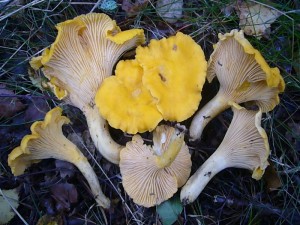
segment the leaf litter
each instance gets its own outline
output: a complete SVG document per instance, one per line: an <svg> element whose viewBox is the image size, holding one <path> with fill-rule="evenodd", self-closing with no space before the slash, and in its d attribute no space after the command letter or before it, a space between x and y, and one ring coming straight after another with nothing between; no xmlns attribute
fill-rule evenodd
<svg viewBox="0 0 300 225"><path fill-rule="evenodd" d="M26 204L32 204L30 196L41 205L37 207L25 205L19 210L25 215L32 210L26 221L37 221L38 216L37 211L42 209L43 213L49 213L41 218L50 217L48 224L54 221L59 225L62 219L69 224L97 224L88 219L78 218L86 203L92 206L92 197L88 194L84 183L75 168L62 161L48 160L33 166L25 177L17 178L17 182L25 182L21 192L22 196L26 193ZM241 210L247 207L262 197L264 202L268 202L267 196L259 190L253 190L259 186L253 183L245 190L238 190L243 187L238 185L243 182L250 183L247 179L237 180L230 182L231 187L224 181L235 180L231 178L236 175L236 171L228 170L222 179L216 179L199 200L203 214L196 219L189 218L192 222L200 221L204 216L206 221L217 220L221 218L214 215L223 213L234 217L234 208ZM3 140L1 144L1 157L1 161L4 165L8 151L18 144L30 126L28 122L41 119L50 106L61 103L50 98L38 98L34 96L16 97L15 91L10 91L8 102L19 102L15 108L10 106L13 118L3 117L6 127L0 129ZM125 204L114 192L105 190L112 195L114 206L107 213L112 221L117 221L116 224L131 224L131 216L126 204L132 209L138 210L134 214L141 214L144 220L161 223L155 219L155 209L151 210L140 208L134 205L122 189L117 168L103 160L96 154L97 160L101 160L101 164L112 180L117 186L117 190L125 197ZM240 19L239 24L249 35L253 35L264 39L271 28L270 25L279 17L275 14L269 12L271 8L263 9L261 4L252 7L250 3L246 7L242 1L238 1L240 9L236 8ZM78 139L82 149L88 148L94 156L94 147L86 133L80 114L76 110L71 113L74 131L68 128L65 129L66 133ZM143 11L150 9L149 1L139 0L134 1L124 0L117 3L122 3L122 7L126 14L125 21L132 21L128 17L138 18L145 15ZM222 138L222 134L226 128L222 122L224 116L227 121L228 113L216 120L210 127L218 127L220 131L216 132L207 131L206 137L217 136L212 139L213 147L217 146ZM213 151L211 143L203 141L200 148L191 149L197 161ZM299 145L299 139L296 134L287 133L285 135L295 147ZM158 22L155 26L149 29L158 28L157 32L166 35L176 31L164 32L164 22ZM114 136L124 144L130 138L112 129ZM209 200L219 193L211 187L221 190L224 189L224 196L215 203ZM43 80L37 80L37 85L45 95L45 97L49 97L42 86ZM195 214L196 207L190 205L184 209L189 213ZM290 116L279 112L276 119L284 120ZM9 175L9 171L0 172L10 179L11 185L15 179ZM299 123L298 119L294 121L289 121L293 130L297 130L297 127L293 127L295 123ZM183 25L177 21L171 26L179 28ZM154 32L150 32L149 36L158 38ZM251 196L253 193L253 198L249 200L242 195ZM143 21L152 22L146 15ZM87 13L86 6L81 8L82 12ZM278 173L272 170L273 174L278 178ZM259 205L254 208L259 210L263 206ZM276 189L275 185L270 185L272 189ZM14 126L17 124L24 124L24 126ZM263 26L256 26L263 23L267 23ZM266 176L266 180L274 178ZM74 199L77 192L77 202ZM273 209L270 205L264 206ZM275 215L272 210L270 215ZM235 221L232 217L231 224ZM112 188L107 185L107 189ZM277 111L281 110L280 106Z"/></svg>

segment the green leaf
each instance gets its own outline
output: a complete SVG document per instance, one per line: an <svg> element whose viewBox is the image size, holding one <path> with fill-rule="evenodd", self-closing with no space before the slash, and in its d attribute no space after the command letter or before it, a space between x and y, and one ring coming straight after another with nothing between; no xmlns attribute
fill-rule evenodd
<svg viewBox="0 0 300 225"><path fill-rule="evenodd" d="M160 218L163 225L171 225L175 222L176 222L178 217L182 211L183 207L178 196L175 196L159 205L158 207L157 205L157 213L158 213Z"/></svg>
<svg viewBox="0 0 300 225"><path fill-rule="evenodd" d="M0 189L0 224L5 224L7 223L14 217L15 213L12 209L11 207L17 208L19 204L19 199L17 189L5 190Z"/></svg>

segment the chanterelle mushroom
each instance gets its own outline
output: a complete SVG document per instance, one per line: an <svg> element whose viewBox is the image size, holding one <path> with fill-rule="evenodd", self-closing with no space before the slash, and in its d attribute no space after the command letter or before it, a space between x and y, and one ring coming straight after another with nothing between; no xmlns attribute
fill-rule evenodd
<svg viewBox="0 0 300 225"><path fill-rule="evenodd" d="M240 103L249 102L255 104L261 108L262 112L267 112L273 109L279 102L278 94L284 91L285 84L278 68L270 68L258 50L254 49L252 46L244 36L242 31L232 30L231 32L223 35L219 33L219 42L215 45L215 49L210 58L208 63L207 78L210 83L216 75L220 84L220 88L216 96L203 107L195 116L190 127L190 136L193 141L200 137L205 126L217 115L221 112L230 107L229 102L232 101L238 104Z"/></svg>
<svg viewBox="0 0 300 225"><path fill-rule="evenodd" d="M44 159L53 158L67 161L74 164L84 176L88 182L96 201L101 207L108 208L110 205L110 200L106 198L101 189L99 182L95 173L87 159L75 145L62 134L62 125L69 123L69 119L65 116L61 116L62 108L56 107L46 114L44 121L39 121L32 124L31 129L32 134L27 135L23 138L20 146L15 148L9 155L8 159L8 163L11 168L13 174L16 176L23 174L26 168L32 164Z"/></svg>
<svg viewBox="0 0 300 225"><path fill-rule="evenodd" d="M119 154L121 147L111 138L106 121L100 116L94 100L97 91L104 78L111 76L113 67L123 52L145 42L144 34L142 29L134 29L125 31L121 31L114 21L104 14L90 13L92 14L82 15L61 23L56 26L58 30L58 34L55 41L50 48L45 50L41 56L32 59L31 66L35 69L42 67L44 74L48 78L53 87L54 92L59 99L63 99L82 110L86 117L92 139L97 148L105 158L112 162L117 164L119 161Z"/></svg>
<svg viewBox="0 0 300 225"><path fill-rule="evenodd" d="M148 146L143 144L143 140L139 135L135 135L132 140L133 141L127 143L126 148L122 149L120 156L120 168L122 176L122 182L125 190L135 203L147 207L157 205L173 196L177 189L183 185L187 180L191 170L191 161L188 148L183 139L183 134L174 128L163 125L158 127L157 127L153 134L153 147Z"/></svg>
<svg viewBox="0 0 300 225"><path fill-rule="evenodd" d="M105 79L101 85L96 95L95 101L97 106L99 105L99 110L101 114L109 123L113 127L134 135L138 132L152 131L163 118L156 106L156 102L147 89L143 86L142 81L143 70L136 60L128 60L124 61L121 61L116 65L115 76L111 76Z"/></svg>
<svg viewBox="0 0 300 225"><path fill-rule="evenodd" d="M253 171L252 178L257 180L261 178L265 169L269 165L267 160L270 153L267 135L263 128L261 126L261 119L262 111L250 111L234 103L232 109L233 109L234 115L231 123L222 142L218 148L190 178L181 190L181 201L186 204L193 202L202 191L210 180L218 173L224 169L231 167L247 169Z"/></svg>
<svg viewBox="0 0 300 225"><path fill-rule="evenodd" d="M159 40L151 40L148 47L139 46L136 50L136 59L145 71L142 79L143 83L157 101L157 107L165 120L181 122L194 114L198 107L201 97L202 88L205 82L207 65L204 54L201 48L191 37L180 32L173 36Z"/></svg>
<svg viewBox="0 0 300 225"><path fill-rule="evenodd" d="M205 81L207 64L201 47L189 36L179 32L174 36L157 40L151 40L148 47L139 46L136 50L136 59L118 62L116 69L116 76L106 78L98 90L96 97L96 103L102 116L106 119L112 127L134 134L138 132L152 131L162 119L180 122L188 118L197 110L201 97L202 88Z"/></svg>

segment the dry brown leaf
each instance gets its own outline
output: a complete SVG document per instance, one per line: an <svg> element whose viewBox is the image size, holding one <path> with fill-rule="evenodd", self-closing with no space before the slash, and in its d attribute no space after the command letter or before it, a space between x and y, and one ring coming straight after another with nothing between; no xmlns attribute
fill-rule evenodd
<svg viewBox="0 0 300 225"><path fill-rule="evenodd" d="M134 16L138 14L147 6L148 2L147 0L123 0L122 3L122 8L126 13L128 17Z"/></svg>
<svg viewBox="0 0 300 225"><path fill-rule="evenodd" d="M66 161L59 160L55 160L55 165L59 172L60 177L64 179L71 178L75 175L76 169L75 165Z"/></svg>
<svg viewBox="0 0 300 225"><path fill-rule="evenodd" d="M278 10L273 9L260 4L246 2L242 1L243 2L238 2L235 7L236 10L240 19L239 25L242 30L244 30L245 34L250 35L256 36L258 38L265 34L266 31L271 25L281 14Z"/></svg>
<svg viewBox="0 0 300 225"><path fill-rule="evenodd" d="M66 182L67 183L60 183L56 184L51 187L51 196L55 199L56 203L56 208L58 212L65 211L69 211L72 203L76 203L78 199L78 193L76 188L75 185L71 184Z"/></svg>
<svg viewBox="0 0 300 225"><path fill-rule="evenodd" d="M45 115L50 109L46 99L40 98L27 98L31 100L31 103L27 108L24 115L24 118L26 122L39 120L43 120L45 116Z"/></svg>
<svg viewBox="0 0 300 225"><path fill-rule="evenodd" d="M6 86L0 84L0 118L9 118L16 114L18 112L25 108L25 105L16 97L14 92L6 88Z"/></svg>
<svg viewBox="0 0 300 225"><path fill-rule="evenodd" d="M270 161L270 165L266 168L265 173L263 177L266 182L268 191L272 191L277 189L282 186L282 184L279 176L277 172L274 167L273 163L271 162Z"/></svg>
<svg viewBox="0 0 300 225"><path fill-rule="evenodd" d="M156 10L159 16L160 16L166 21L170 23L173 23L178 22L176 21L182 17L183 0L158 0L156 6Z"/></svg>

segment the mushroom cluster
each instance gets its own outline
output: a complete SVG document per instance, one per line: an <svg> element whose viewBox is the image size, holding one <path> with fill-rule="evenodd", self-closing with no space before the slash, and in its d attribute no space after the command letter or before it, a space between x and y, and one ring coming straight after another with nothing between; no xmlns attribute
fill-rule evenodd
<svg viewBox="0 0 300 225"><path fill-rule="evenodd" d="M215 174L228 167L235 167L251 170L253 179L260 179L268 165L268 158L270 151L266 133L261 126L261 113L271 111L279 102L278 94L284 91L285 85L278 68L270 68L260 53L245 38L242 31L233 30L229 33L221 34L207 65L202 49L191 37L180 32L173 36L159 40L151 40L148 46L139 46L145 42L143 29L136 29L121 31L114 21L104 14L91 13L79 16L57 25L58 34L54 43L39 56L32 59L30 65L37 70L41 68L57 98L79 108L85 115L92 139L96 147L104 157L111 162L119 165L124 189L135 203L147 207L157 205L173 196L182 185L181 200L185 203L192 203ZM69 122L68 118L61 115L63 109L56 107L47 113L44 121L36 122L31 126L32 134L24 137L20 145L9 154L8 163L14 175L21 175L26 168L42 159L53 158L64 160L73 163L84 175L98 204L107 209L111 201L104 196L97 177L90 164L77 147L62 134L62 126ZM193 119L189 131L192 140L199 139L205 126L218 114L231 107L233 111L233 119L220 146L206 162L189 179L192 163L188 148L184 140L184 133L178 129L167 125L157 126L162 120L181 122L192 116L198 109L206 76L210 83L216 76L220 84L220 89L216 96L197 112ZM122 146L115 142L110 135L107 122L113 127L134 135L131 141ZM153 130L153 146L145 145L141 136L136 134ZM124 52L137 46L135 59L117 61ZM239 104L244 103L257 105L260 110L254 111L248 110Z"/></svg>
<svg viewBox="0 0 300 225"><path fill-rule="evenodd" d="M278 94L284 91L285 84L278 68L270 68L258 50L255 49L244 36L243 31L234 30L223 35L219 33L219 41L214 47L214 51L211 55L208 63L207 78L210 83L217 76L220 86L217 95L198 111L194 117L190 127L190 136L193 141L200 138L203 130L208 123L221 112L230 107L229 102L254 104L260 107L263 112L271 111L279 102Z"/></svg>
<svg viewBox="0 0 300 225"><path fill-rule="evenodd" d="M152 131L162 119L166 120L180 122L187 119L194 114L197 109L201 99L201 93L206 77L207 63L202 49L191 37L180 32L173 36L156 40L151 40L149 45L145 47L137 46L135 59L118 62L115 74L117 75L105 79L98 91L96 97L96 104L99 108L100 113L109 123L113 127L128 133L135 134L139 132ZM113 96L111 92L117 93Z"/></svg>
<svg viewBox="0 0 300 225"><path fill-rule="evenodd" d="M258 50L254 49L244 36L243 31L232 30L231 32L223 35L219 34L219 41L214 47L214 51L210 57L208 64L207 78L210 83L216 75L220 84L220 88L216 96L197 112L192 121L189 132L192 140L199 139L205 126L218 114L227 108L231 107L234 113L232 121L228 129L222 142L218 148L190 178L181 190L181 201L186 204L193 202L198 196L213 176L222 170L229 167L243 168L253 171L252 178L257 180L261 178L268 164L267 160L270 152L267 135L263 128L260 126L261 120L262 112L267 112L273 109L279 102L278 94L284 91L285 83L281 76L278 68L270 68ZM252 111L240 106L239 103L247 103L248 106L255 105L260 109L257 111Z"/></svg>

